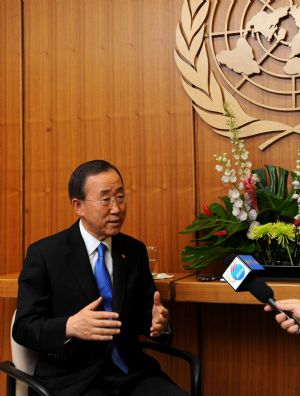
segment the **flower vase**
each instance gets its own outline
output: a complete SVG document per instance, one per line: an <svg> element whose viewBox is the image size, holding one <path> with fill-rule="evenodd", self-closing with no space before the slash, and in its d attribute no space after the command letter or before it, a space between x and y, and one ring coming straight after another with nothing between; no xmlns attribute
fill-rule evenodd
<svg viewBox="0 0 300 396"><path fill-rule="evenodd" d="M300 281L300 267L298 266L292 266L289 262L285 261L282 262L275 265L264 265L265 270L261 272L261 277L265 279L265 280L276 281L296 281L294 282Z"/></svg>

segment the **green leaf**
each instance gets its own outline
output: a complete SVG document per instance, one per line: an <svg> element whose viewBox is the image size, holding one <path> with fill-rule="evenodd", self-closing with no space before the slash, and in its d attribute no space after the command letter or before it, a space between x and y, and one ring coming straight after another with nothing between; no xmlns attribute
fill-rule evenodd
<svg viewBox="0 0 300 396"><path fill-rule="evenodd" d="M208 246L202 246L192 247L188 246L184 248L182 254L182 258L183 262L187 263L185 266L186 269L194 269L198 270L207 267L213 260L224 258L229 255L233 253L239 254L242 253L246 253L250 254L255 252L255 243L252 241L244 239L239 245L235 244L228 246L218 246L214 247Z"/></svg>
<svg viewBox="0 0 300 396"><path fill-rule="evenodd" d="M288 194L287 191L287 184L289 173L290 172L282 168L278 168L279 170L278 190L277 193L278 197L282 199L286 198Z"/></svg>
<svg viewBox="0 0 300 396"><path fill-rule="evenodd" d="M292 185L288 186L289 175L294 176L291 172L282 168L271 165L266 165L265 168L260 168L254 171L258 176L259 180L257 183L256 197L258 202L259 210L258 219L261 223L272 222L279 220L286 221L292 221L297 212L297 203L292 197L294 191Z"/></svg>
<svg viewBox="0 0 300 396"><path fill-rule="evenodd" d="M266 165L266 167L268 171L270 181L269 186L269 190L271 194L275 194L277 193L278 179L277 171L275 166L271 165Z"/></svg>

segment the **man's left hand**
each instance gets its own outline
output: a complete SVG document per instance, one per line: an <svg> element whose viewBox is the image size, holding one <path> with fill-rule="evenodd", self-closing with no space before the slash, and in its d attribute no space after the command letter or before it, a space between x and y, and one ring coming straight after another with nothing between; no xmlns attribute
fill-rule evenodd
<svg viewBox="0 0 300 396"><path fill-rule="evenodd" d="M167 309L162 305L161 300L160 294L157 290L154 294L154 299L153 297L154 302L152 310L152 325L150 329L150 336L153 337L157 337L159 336L166 331L168 323L169 314Z"/></svg>

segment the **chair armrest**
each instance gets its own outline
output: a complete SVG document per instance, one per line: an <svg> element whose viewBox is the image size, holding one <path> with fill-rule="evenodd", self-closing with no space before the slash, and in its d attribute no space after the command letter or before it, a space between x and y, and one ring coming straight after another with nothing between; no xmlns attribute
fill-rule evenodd
<svg viewBox="0 0 300 396"><path fill-rule="evenodd" d="M14 367L12 363L8 361L3 361L5 362L0 362L0 371L2 371L8 375L8 376L25 383L30 387L36 391L39 395L46 396L51 396L51 395L47 389L34 378L34 376L28 374Z"/></svg>
<svg viewBox="0 0 300 396"><path fill-rule="evenodd" d="M149 349L157 351L161 353L181 358L185 360L189 363L191 371L191 395L201 395L201 368L200 359L195 355L189 352L169 346L163 345L153 342L141 341L140 344L142 349Z"/></svg>

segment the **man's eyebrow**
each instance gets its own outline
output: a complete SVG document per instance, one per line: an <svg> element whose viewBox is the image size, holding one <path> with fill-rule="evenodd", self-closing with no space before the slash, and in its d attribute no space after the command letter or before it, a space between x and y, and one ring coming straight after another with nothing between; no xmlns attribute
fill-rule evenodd
<svg viewBox="0 0 300 396"><path fill-rule="evenodd" d="M101 194L106 194L111 193L112 190L110 189L102 189L98 192ZM124 187L123 186L119 186L121 187L117 188L116 192L124 191Z"/></svg>
<svg viewBox="0 0 300 396"><path fill-rule="evenodd" d="M107 194L111 192L111 189L101 189L100 191L99 189L99 194L102 195L103 195Z"/></svg>

